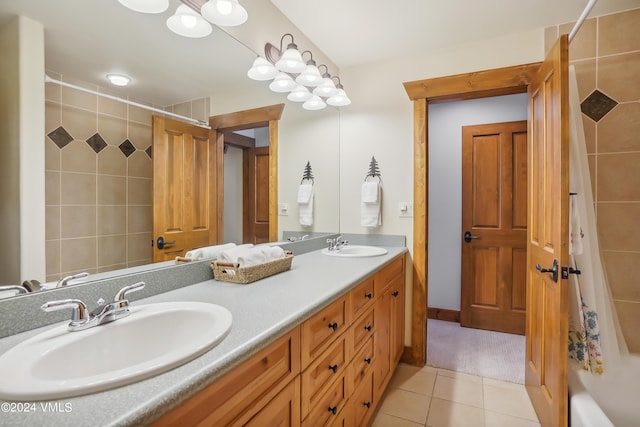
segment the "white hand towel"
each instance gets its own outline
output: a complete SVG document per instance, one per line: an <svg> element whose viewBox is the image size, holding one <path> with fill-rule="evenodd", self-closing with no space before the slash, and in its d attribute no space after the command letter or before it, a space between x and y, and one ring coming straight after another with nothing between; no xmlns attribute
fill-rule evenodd
<svg viewBox="0 0 640 427"><path fill-rule="evenodd" d="M298 203L309 203L311 200L312 195L313 197L313 185L311 184L301 184L298 188Z"/></svg>
<svg viewBox="0 0 640 427"><path fill-rule="evenodd" d="M246 254L249 249L253 248L253 244L246 244L244 245L240 245L223 251L219 253L218 259L222 261L233 263L238 263L238 257Z"/></svg>
<svg viewBox="0 0 640 427"><path fill-rule="evenodd" d="M378 203L379 197L379 182L373 181L363 182L362 188L361 201L364 203Z"/></svg>
<svg viewBox="0 0 640 427"><path fill-rule="evenodd" d="M314 192L313 185L308 184L304 184L299 186L298 197L299 219L300 225L305 226L309 226L313 225L313 206Z"/></svg>
<svg viewBox="0 0 640 427"><path fill-rule="evenodd" d="M237 262L240 267L246 267L260 264L264 263L268 261L263 251L259 248L247 248L245 253L239 254L237 258Z"/></svg>
<svg viewBox="0 0 640 427"><path fill-rule="evenodd" d="M201 259L210 258L216 258L221 251L229 249L237 245L234 243L229 243L227 244L217 245L199 248L186 252L185 258L189 258L193 261Z"/></svg>
<svg viewBox="0 0 640 427"><path fill-rule="evenodd" d="M284 258L285 254L283 249L281 247L277 246L262 246L261 249L266 257L267 261L272 261Z"/></svg>

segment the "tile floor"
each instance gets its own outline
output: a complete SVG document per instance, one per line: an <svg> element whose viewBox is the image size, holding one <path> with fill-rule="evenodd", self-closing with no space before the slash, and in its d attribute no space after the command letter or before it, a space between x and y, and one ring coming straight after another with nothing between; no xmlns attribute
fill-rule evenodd
<svg viewBox="0 0 640 427"><path fill-rule="evenodd" d="M534 427L540 425L523 385L505 382L427 366L422 368L401 364L397 368L384 396L379 410L371 427Z"/></svg>

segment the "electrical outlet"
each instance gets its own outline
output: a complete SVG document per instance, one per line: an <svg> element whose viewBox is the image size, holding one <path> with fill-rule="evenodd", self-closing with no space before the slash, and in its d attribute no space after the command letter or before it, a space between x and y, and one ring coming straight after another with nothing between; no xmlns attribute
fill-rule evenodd
<svg viewBox="0 0 640 427"><path fill-rule="evenodd" d="M413 203L411 202L400 202L399 205L399 217L413 217Z"/></svg>
<svg viewBox="0 0 640 427"><path fill-rule="evenodd" d="M287 203L279 203L278 206L278 215L281 216L288 216L289 214L289 204Z"/></svg>

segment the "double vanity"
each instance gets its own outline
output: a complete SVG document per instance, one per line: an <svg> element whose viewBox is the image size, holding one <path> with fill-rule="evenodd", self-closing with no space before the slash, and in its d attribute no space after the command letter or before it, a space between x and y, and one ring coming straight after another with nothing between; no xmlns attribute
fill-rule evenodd
<svg viewBox="0 0 640 427"><path fill-rule="evenodd" d="M18 376L31 375L30 383L3 404L2 425L175 425L269 425L282 422L286 425L366 425L375 409L404 348L405 246L370 247L353 245L342 254L328 254L323 248L296 255L290 270L246 285L210 280L201 281L134 301L127 317L79 332L67 332L67 323L42 327L0 339L0 360L9 360L13 368L2 365L0 369ZM188 269L210 269L207 261ZM147 280L146 288L155 285Z"/></svg>

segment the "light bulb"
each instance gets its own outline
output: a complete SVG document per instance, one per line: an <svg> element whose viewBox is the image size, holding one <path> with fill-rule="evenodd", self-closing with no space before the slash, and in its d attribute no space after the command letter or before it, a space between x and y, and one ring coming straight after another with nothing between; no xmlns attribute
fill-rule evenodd
<svg viewBox="0 0 640 427"><path fill-rule="evenodd" d="M232 13L233 7L232 2L227 0L218 0L216 6L217 9L219 13L223 15L228 15Z"/></svg>
<svg viewBox="0 0 640 427"><path fill-rule="evenodd" d="M182 15L181 17L181 21L184 26L188 28L193 28L196 26L197 22L196 18L194 16L186 15Z"/></svg>

